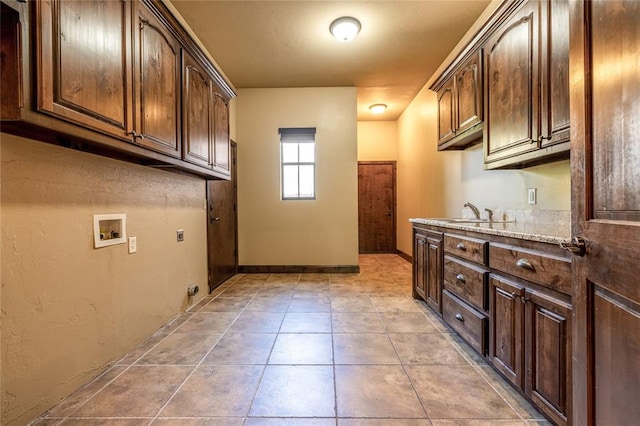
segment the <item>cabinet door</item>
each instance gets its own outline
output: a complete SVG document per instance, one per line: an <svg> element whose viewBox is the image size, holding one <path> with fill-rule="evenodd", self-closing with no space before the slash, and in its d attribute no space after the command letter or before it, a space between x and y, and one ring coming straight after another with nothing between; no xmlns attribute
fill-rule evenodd
<svg viewBox="0 0 640 426"><path fill-rule="evenodd" d="M425 289L426 302L436 311L440 313L442 302L442 284L443 280L442 275L443 252L442 247L442 235L437 233L429 233L426 240L425 255L427 263L427 269Z"/></svg>
<svg viewBox="0 0 640 426"><path fill-rule="evenodd" d="M456 134L460 134L482 121L482 95L480 59L480 52L469 60L456 75L455 80L457 128Z"/></svg>
<svg viewBox="0 0 640 426"><path fill-rule="evenodd" d="M508 158L523 153L537 149L539 115L538 111L539 93L538 53L539 6L537 1L530 1L512 16L487 42L484 55L485 125L484 136L485 164Z"/></svg>
<svg viewBox="0 0 640 426"><path fill-rule="evenodd" d="M218 93L214 92L213 100L214 104L214 138L213 149L214 153L213 158L213 168L222 173L228 175L230 174L230 162L229 158L230 148L229 121L229 111L228 100Z"/></svg>
<svg viewBox="0 0 640 426"><path fill-rule="evenodd" d="M137 31L135 39L136 69L135 77L136 87L136 109L135 127L136 135L133 142L154 150L179 158L181 153L180 132L180 46L169 31L143 3L139 2L137 6Z"/></svg>
<svg viewBox="0 0 640 426"><path fill-rule="evenodd" d="M444 86L437 92L438 108L438 143L442 144L453 138L455 135L456 122L455 124L454 97L454 92L455 80L453 79Z"/></svg>
<svg viewBox="0 0 640 426"><path fill-rule="evenodd" d="M213 117L212 86L211 81L200 65L190 55L185 52L183 56L183 140L184 160L206 167L211 167L212 163L213 127Z"/></svg>
<svg viewBox="0 0 640 426"><path fill-rule="evenodd" d="M541 2L542 14L541 38L542 42L541 73L541 148L568 141L570 136L569 81L569 9L568 0L547 0Z"/></svg>
<svg viewBox="0 0 640 426"><path fill-rule="evenodd" d="M567 414L571 406L571 309L570 305L547 294L527 289L526 294L525 322L526 336L526 373L525 390L535 404L554 420L558 424L567 424Z"/></svg>
<svg viewBox="0 0 640 426"><path fill-rule="evenodd" d="M41 0L33 3L35 9L37 80L37 92L38 110L92 129L124 139L130 139L129 133L132 129L132 92L130 59L130 2Z"/></svg>
<svg viewBox="0 0 640 426"><path fill-rule="evenodd" d="M524 387L523 378L523 305L524 288L518 284L492 274L490 278L490 305L491 317L490 340L490 356L493 366L515 385L521 389Z"/></svg>
<svg viewBox="0 0 640 426"><path fill-rule="evenodd" d="M413 298L426 300L425 291L427 279L427 239L426 235L414 231L413 263Z"/></svg>

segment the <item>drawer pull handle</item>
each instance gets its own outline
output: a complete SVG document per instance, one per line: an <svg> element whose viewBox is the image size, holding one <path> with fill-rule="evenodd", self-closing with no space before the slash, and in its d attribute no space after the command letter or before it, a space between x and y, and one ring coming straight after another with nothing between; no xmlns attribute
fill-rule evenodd
<svg viewBox="0 0 640 426"><path fill-rule="evenodd" d="M529 260L522 258L523 259L519 259L516 263L516 266L525 269L535 272L536 270L534 266Z"/></svg>
<svg viewBox="0 0 640 426"><path fill-rule="evenodd" d="M465 283L465 278L463 274L459 274L456 276L456 280L462 283Z"/></svg>
<svg viewBox="0 0 640 426"><path fill-rule="evenodd" d="M457 313L456 315L455 313L455 318L459 321L464 322L464 318L462 314L461 313Z"/></svg>
<svg viewBox="0 0 640 426"><path fill-rule="evenodd" d="M456 246L457 249L464 251L466 251L466 245L465 247L464 243L458 243Z"/></svg>

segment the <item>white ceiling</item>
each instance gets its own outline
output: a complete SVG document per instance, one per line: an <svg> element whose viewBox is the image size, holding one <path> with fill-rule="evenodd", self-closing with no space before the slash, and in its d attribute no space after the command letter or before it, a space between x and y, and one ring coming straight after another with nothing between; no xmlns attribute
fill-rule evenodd
<svg viewBox="0 0 640 426"><path fill-rule="evenodd" d="M171 0L173 4L208 50L236 88L357 86L358 90L358 120L396 120L489 3L491 0L359 1L241 1ZM360 33L352 43L339 43L329 32L330 23L340 16L352 16L361 21L362 28ZM373 116L367 107L375 103L386 103L389 107L382 116Z"/></svg>

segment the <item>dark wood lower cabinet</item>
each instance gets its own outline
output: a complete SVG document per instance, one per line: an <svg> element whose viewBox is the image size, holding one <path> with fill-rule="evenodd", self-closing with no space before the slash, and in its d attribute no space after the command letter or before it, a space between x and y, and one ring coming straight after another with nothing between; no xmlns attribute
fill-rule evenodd
<svg viewBox="0 0 640 426"><path fill-rule="evenodd" d="M490 279L491 305L491 319L490 356L493 366L522 391L550 418L555 422L562 425L568 424L569 413L571 409L571 304L546 291L529 288L500 276L492 275Z"/></svg>
<svg viewBox="0 0 640 426"><path fill-rule="evenodd" d="M482 234L477 232L452 230L446 227L416 224L414 228L414 297L423 300L442 316L443 321L491 364L504 377L536 406L555 424L564 426L572 424L572 312L570 280L571 262L557 245Z"/></svg>
<svg viewBox="0 0 640 426"><path fill-rule="evenodd" d="M467 304L452 293L445 289L443 291L442 300L443 320L460 335L477 351L482 355L486 355L487 349L488 316Z"/></svg>
<svg viewBox="0 0 640 426"><path fill-rule="evenodd" d="M414 230L413 247L413 288L412 292L414 298L425 300L425 292L427 277L427 268L426 251L427 237L422 233Z"/></svg>
<svg viewBox="0 0 640 426"><path fill-rule="evenodd" d="M443 237L442 233L424 231L414 232L414 258L413 297L422 299L431 307L439 313L441 312L442 297L443 249Z"/></svg>
<svg viewBox="0 0 640 426"><path fill-rule="evenodd" d="M490 302L491 320L490 343L490 358L494 367L516 386L521 389L524 387L523 374L523 335L524 331L523 316L523 304L521 300L524 295L524 287L518 284L493 275L490 278Z"/></svg>
<svg viewBox="0 0 640 426"><path fill-rule="evenodd" d="M525 298L525 363L526 367L525 392L533 401L536 405L558 424L567 424L570 417L572 402L571 391L572 387L571 370L571 305L549 294L533 290L527 288Z"/></svg>

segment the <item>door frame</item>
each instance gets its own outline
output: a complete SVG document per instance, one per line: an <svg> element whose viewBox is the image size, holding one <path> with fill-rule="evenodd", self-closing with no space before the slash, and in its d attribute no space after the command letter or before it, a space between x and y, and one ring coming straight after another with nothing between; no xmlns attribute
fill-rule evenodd
<svg viewBox="0 0 640 426"><path fill-rule="evenodd" d="M392 191L393 195L392 206L393 223L392 232L392 250L390 253L398 253L397 246L397 161L393 160L382 160L378 161L357 161L358 168L361 165L367 166L368 165L392 165ZM359 180L358 180L358 198L360 193ZM360 230L360 224L358 220L358 234ZM359 254L364 254L362 253L359 246L358 250ZM358 207L358 213L359 211L359 205Z"/></svg>

